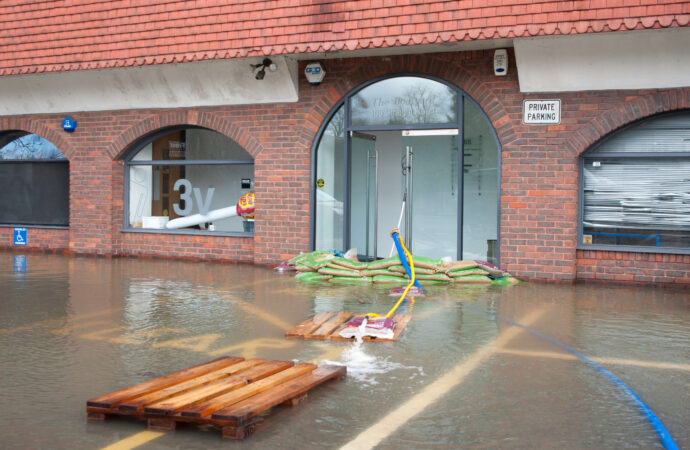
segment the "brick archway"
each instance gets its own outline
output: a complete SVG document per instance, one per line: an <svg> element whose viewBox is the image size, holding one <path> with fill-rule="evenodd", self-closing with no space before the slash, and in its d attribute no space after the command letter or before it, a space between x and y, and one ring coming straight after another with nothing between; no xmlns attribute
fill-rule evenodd
<svg viewBox="0 0 690 450"><path fill-rule="evenodd" d="M120 158L124 152L146 135L153 132L167 127L183 125L200 126L218 132L232 139L255 159L263 150L261 143L247 131L214 113L191 110L187 111L173 111L153 115L129 128L116 137L108 148L107 152L113 160Z"/></svg>
<svg viewBox="0 0 690 450"><path fill-rule="evenodd" d="M75 152L70 140L72 135L65 132L62 133L57 130L46 125L44 121L32 119L9 117L0 122L1 132L6 131L25 131L31 134L35 134L47 140L57 147L65 156L69 160L71 160Z"/></svg>
<svg viewBox="0 0 690 450"><path fill-rule="evenodd" d="M572 138L567 142L574 157L578 156L606 136L631 123L657 114L690 108L690 89L686 88L682 90L656 92L631 98L627 98L625 103L613 109L604 112L572 134Z"/></svg>

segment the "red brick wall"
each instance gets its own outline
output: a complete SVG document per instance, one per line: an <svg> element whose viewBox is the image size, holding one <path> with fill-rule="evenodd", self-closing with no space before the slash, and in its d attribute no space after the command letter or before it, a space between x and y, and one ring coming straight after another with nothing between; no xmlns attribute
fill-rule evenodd
<svg viewBox="0 0 690 450"><path fill-rule="evenodd" d="M21 251L22 249L41 250L60 252L68 250L70 232L66 229L42 228L35 228L27 227L27 246L14 246L14 227L0 226L0 248L11 249Z"/></svg>
<svg viewBox="0 0 690 450"><path fill-rule="evenodd" d="M577 255L577 278L581 280L612 281L618 282L648 284L678 284L690 286L690 255L683 255L644 253L578 250Z"/></svg>
<svg viewBox="0 0 690 450"><path fill-rule="evenodd" d="M251 238L243 237L234 237L199 235L186 235L133 232L122 233L119 238L121 242L119 254L128 255L139 255L167 257L224 261L254 262L254 243Z"/></svg>
<svg viewBox="0 0 690 450"><path fill-rule="evenodd" d="M321 86L311 86L300 76L300 102L292 103L181 109L70 113L80 124L74 134L63 133L59 126L63 115L52 115L0 118L0 130L24 130L41 135L56 144L70 160L70 216L69 249L76 253L111 254L143 254L241 260L272 264L309 249L311 149L320 125L334 105L348 92L375 77L401 73L420 73L443 79L461 88L485 111L496 130L501 144L500 250L502 267L525 280L568 281L587 277L585 267L607 266L608 257L585 258L591 263L577 263L581 256L576 252L578 156L600 138L630 122L662 112L690 107L690 89L591 92L527 95L520 93L515 69L504 77L494 77L491 50L461 53L349 59L322 61L327 74ZM235 140L255 157L256 218L254 239L123 232L123 167L118 157L140 138L152 132L171 125L196 125L215 130ZM521 123L522 101L534 99L562 99L562 123L554 126L526 126ZM685 261L672 269L686 273L675 278L687 278L690 268Z"/></svg>

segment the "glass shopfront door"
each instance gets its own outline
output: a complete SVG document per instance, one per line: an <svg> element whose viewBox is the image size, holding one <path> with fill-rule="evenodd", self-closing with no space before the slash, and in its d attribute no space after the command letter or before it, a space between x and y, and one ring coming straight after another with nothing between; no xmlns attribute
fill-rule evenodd
<svg viewBox="0 0 690 450"><path fill-rule="evenodd" d="M389 230L398 227L408 247L415 254L435 258L446 256L456 259L480 259L498 263L498 142L489 122L479 108L459 91L443 83L420 77L396 77L377 82L346 97L323 129L315 155L314 192L314 248L323 250L356 248L360 260L390 257L394 252Z"/></svg>

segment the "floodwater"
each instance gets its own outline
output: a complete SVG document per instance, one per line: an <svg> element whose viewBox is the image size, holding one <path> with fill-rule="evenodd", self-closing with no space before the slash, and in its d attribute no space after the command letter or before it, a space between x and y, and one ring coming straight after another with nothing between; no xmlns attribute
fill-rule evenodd
<svg viewBox="0 0 690 450"><path fill-rule="evenodd" d="M146 449L263 448L336 448L349 444L351 448L658 448L662 445L655 428L622 388L591 365L556 344L566 345L612 372L646 402L681 448L690 448L690 291L686 289L589 285L443 286L430 287L427 295L404 307L414 317L397 343L363 343L285 340L285 331L319 311L387 312L395 300L386 288L308 284L265 267L161 260L109 259L0 252L0 427L0 448L101 448L115 443L123 448L135 441ZM325 383L309 393L307 400L294 408L280 407L267 416L272 424L244 441L223 441L219 429L185 426L172 433L146 433L145 421L118 418L98 423L87 423L85 406L88 399L215 358L222 355L347 364L349 373L344 380Z"/></svg>

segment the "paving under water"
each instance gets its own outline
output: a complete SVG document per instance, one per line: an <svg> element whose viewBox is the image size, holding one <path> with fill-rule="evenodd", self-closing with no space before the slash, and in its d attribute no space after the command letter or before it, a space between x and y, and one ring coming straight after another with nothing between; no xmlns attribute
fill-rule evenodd
<svg viewBox="0 0 690 450"><path fill-rule="evenodd" d="M545 338L555 339L613 372L648 404L680 447L690 447L690 292L686 289L591 285L445 286L428 287L427 295L403 306L414 317L397 343L285 340L284 332L319 311L386 312L395 300L386 288L305 283L265 267L177 261L69 257L0 251L0 396L4 403L0 416L0 448L100 448L138 437L142 448L337 448L348 444L352 448L574 448L662 447L658 434L627 393L588 364ZM241 442L223 441L218 430L189 426L172 433L147 433L143 421L118 419L87 423L85 400L223 355L347 364L349 373L344 381L327 383L311 392L307 401L294 408L279 408L271 426Z"/></svg>

